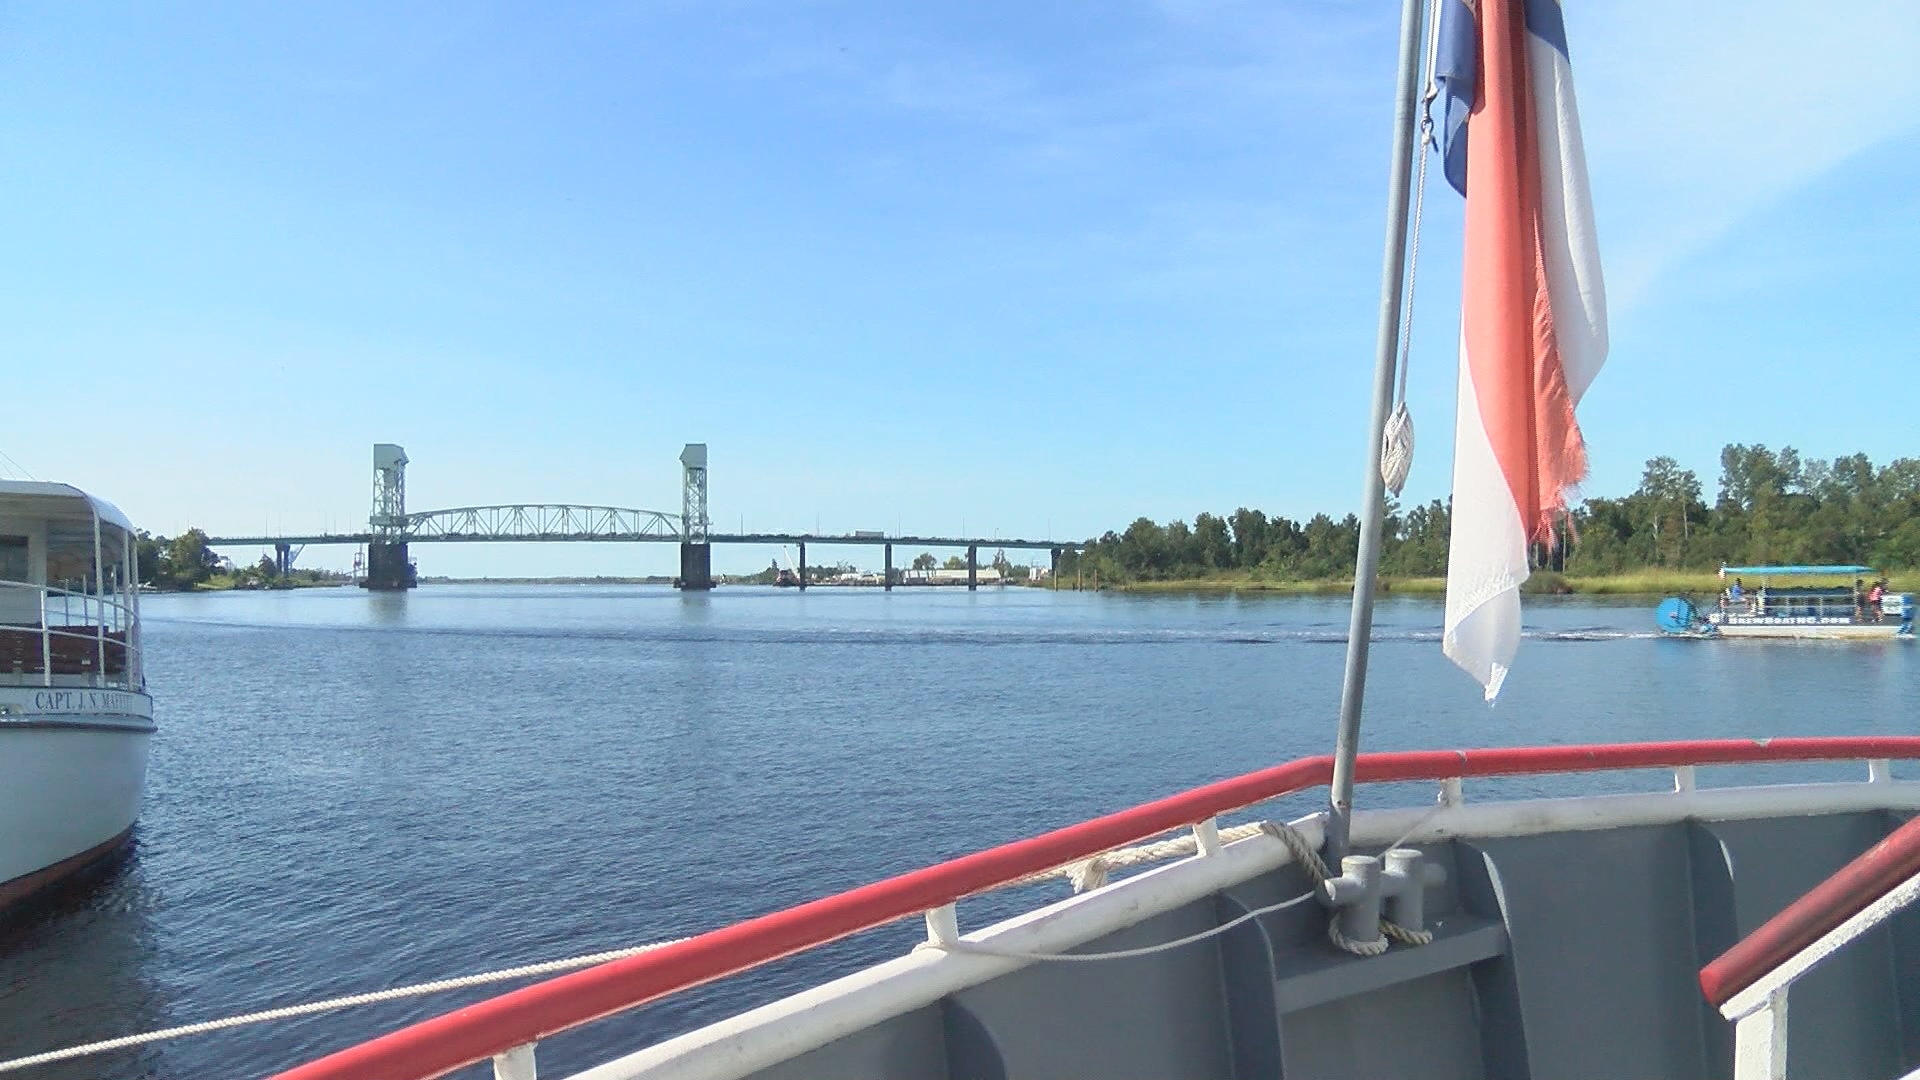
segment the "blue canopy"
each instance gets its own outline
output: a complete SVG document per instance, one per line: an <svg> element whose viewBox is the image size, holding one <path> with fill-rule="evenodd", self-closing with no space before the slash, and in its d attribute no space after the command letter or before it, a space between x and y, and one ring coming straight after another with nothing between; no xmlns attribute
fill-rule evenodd
<svg viewBox="0 0 1920 1080"><path fill-rule="evenodd" d="M1719 572L1722 577L1730 575L1753 575L1758 576L1781 575L1867 575L1875 572L1873 567L1849 565L1785 565L1773 566L1722 567Z"/></svg>

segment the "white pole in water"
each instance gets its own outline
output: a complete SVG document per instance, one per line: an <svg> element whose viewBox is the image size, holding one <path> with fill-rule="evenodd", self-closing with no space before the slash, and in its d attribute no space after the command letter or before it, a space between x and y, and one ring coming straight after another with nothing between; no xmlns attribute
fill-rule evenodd
<svg viewBox="0 0 1920 1080"><path fill-rule="evenodd" d="M1381 468L1385 425L1392 406L1402 302L1416 111L1418 106L1423 0L1403 0L1394 130L1391 154L1387 224L1377 340L1375 381L1353 599L1330 799L1330 815L1325 832L1327 858L1335 862L1347 852L1354 778L1369 648L1375 587L1384 514L1385 486Z"/></svg>

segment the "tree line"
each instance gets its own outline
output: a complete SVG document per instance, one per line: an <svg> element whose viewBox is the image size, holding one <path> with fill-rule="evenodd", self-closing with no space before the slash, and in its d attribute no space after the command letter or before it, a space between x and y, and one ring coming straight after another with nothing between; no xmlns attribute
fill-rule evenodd
<svg viewBox="0 0 1920 1080"><path fill-rule="evenodd" d="M191 589L209 581L220 568L219 556L207 546L207 533L197 528L191 528L177 537L154 536L143 530L137 533L137 563L142 582L162 591L171 591Z"/></svg>
<svg viewBox="0 0 1920 1080"><path fill-rule="evenodd" d="M1730 444L1722 450L1719 487L1713 503L1706 502L1698 475L1665 455L1647 461L1639 488L1625 496L1588 498L1570 510L1555 545L1535 548L1535 566L1580 575L1609 575L1656 569L1712 570L1722 565L1781 563L1859 563L1885 570L1920 569L1920 459L1902 458L1877 468L1864 453L1827 460L1805 459L1790 446L1775 452L1763 445ZM1161 524L1144 517L1091 541L1079 555L1063 554L1061 570L1116 582L1244 576L1257 580L1304 581L1351 579L1355 569L1360 528L1358 516L1317 514L1303 522L1242 507L1226 515L1205 514ZM1383 528L1380 573L1389 577L1437 577L1445 574L1451 522L1451 500L1436 500L1409 508L1390 500Z"/></svg>
<svg viewBox="0 0 1920 1080"><path fill-rule="evenodd" d="M923 551L912 559L910 566L912 571L963 570L967 567L965 558L959 555L949 555L942 561L930 552ZM813 563L806 567L808 583L827 582L843 575L859 573L858 568L850 562L841 561L829 564ZM996 569L1004 580L1025 581L1030 577L1031 567L1010 562L1004 550L997 550L989 563L981 564ZM782 570L777 560L766 569L751 575L729 575L727 580L741 584L777 584L784 573L791 581L793 570ZM906 581L905 570L896 566L892 572L892 581L896 584Z"/></svg>
<svg viewBox="0 0 1920 1080"><path fill-rule="evenodd" d="M209 585L245 588L279 586L301 583L335 582L348 580L348 575L330 571L296 569L282 577L272 555L263 555L257 565L223 569L221 557L208 546L208 535L201 529L192 528L176 537L154 536L143 530L136 533L138 567L142 582L160 591L187 591Z"/></svg>

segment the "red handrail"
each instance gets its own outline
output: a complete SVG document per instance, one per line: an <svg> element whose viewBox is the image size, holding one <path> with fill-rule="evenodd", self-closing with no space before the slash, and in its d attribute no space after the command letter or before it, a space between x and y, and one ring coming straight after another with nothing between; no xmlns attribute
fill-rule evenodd
<svg viewBox="0 0 1920 1080"><path fill-rule="evenodd" d="M1920 871L1920 817L1905 824L1791 904L1701 970L1699 980L1707 1001L1717 1008Z"/></svg>
<svg viewBox="0 0 1920 1080"><path fill-rule="evenodd" d="M1323 756L1293 761L728 926L673 945L544 981L407 1027L277 1075L276 1080L429 1080L513 1048L735 973L1039 873L1263 801L1329 783L1333 759ZM1587 772L1671 766L1801 761L1920 758L1920 736L1698 741L1557 747L1408 752L1361 755L1355 777L1361 782L1424 781L1483 776Z"/></svg>

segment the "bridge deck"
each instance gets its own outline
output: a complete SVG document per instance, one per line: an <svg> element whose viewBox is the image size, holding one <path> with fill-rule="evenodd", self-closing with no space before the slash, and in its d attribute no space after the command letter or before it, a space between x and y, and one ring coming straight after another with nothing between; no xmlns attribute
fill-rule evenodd
<svg viewBox="0 0 1920 1080"><path fill-rule="evenodd" d="M398 529L376 535L372 532L210 537L207 543L216 547L336 545L341 544L459 542L639 542L680 543L684 536L682 517L660 511L591 505L561 504L498 504L406 513ZM878 534L707 533L706 542L713 544L903 545L929 547L986 547L1042 550L1079 548L1077 543L1049 540L911 536L889 536Z"/></svg>
<svg viewBox="0 0 1920 1080"><path fill-rule="evenodd" d="M951 548L976 547L1041 550L1078 550L1082 542L1053 540L911 536L867 536L820 534L749 533L734 534L710 533L707 539L710 544L792 545L796 544L881 546L885 545ZM638 542L679 543L680 536L629 532L571 533L441 533L401 536L399 540L408 544L448 542ZM213 547L260 547L318 545L365 545L377 539L371 532L264 536L209 537L208 544Z"/></svg>

